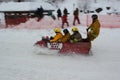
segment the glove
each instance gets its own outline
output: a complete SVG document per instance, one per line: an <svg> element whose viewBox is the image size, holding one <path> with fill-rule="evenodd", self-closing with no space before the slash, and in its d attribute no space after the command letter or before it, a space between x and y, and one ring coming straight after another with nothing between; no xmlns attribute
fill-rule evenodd
<svg viewBox="0 0 120 80"><path fill-rule="evenodd" d="M74 39L74 42L78 42L78 39Z"/></svg>
<svg viewBox="0 0 120 80"><path fill-rule="evenodd" d="M51 35L50 40L54 38L52 37Z"/></svg>
<svg viewBox="0 0 120 80"><path fill-rule="evenodd" d="M63 41L59 39L58 42L62 42Z"/></svg>
<svg viewBox="0 0 120 80"><path fill-rule="evenodd" d="M70 43L73 43L75 41L71 40L70 39Z"/></svg>

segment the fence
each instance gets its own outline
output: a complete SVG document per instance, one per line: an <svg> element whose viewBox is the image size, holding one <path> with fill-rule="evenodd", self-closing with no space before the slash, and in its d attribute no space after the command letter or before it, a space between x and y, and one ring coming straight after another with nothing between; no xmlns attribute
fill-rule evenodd
<svg viewBox="0 0 120 80"><path fill-rule="evenodd" d="M99 20L101 25L101 27L106 28L120 28L120 15L98 15ZM90 25L92 21L91 16L92 15L87 14L85 15L80 15L81 23L86 26L86 25Z"/></svg>

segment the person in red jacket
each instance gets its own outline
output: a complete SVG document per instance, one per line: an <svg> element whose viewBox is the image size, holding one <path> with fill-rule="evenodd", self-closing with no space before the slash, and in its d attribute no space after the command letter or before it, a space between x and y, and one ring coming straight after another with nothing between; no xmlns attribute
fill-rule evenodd
<svg viewBox="0 0 120 80"><path fill-rule="evenodd" d="M69 25L69 24L67 20L67 15L65 13L62 17L62 28L64 28L64 24L66 23L68 27Z"/></svg>

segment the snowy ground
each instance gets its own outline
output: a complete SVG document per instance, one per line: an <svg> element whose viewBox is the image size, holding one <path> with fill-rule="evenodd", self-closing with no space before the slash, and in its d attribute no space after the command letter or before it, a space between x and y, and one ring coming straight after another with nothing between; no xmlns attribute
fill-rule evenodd
<svg viewBox="0 0 120 80"><path fill-rule="evenodd" d="M120 36L118 35L120 31L120 29L108 29L102 28L101 31L100 35L92 44L92 50L93 56L74 55L58 56L56 51L51 51L44 48L38 48L33 46L36 41L42 39L40 38L44 35L52 35L54 34L52 30L27 30L5 29L1 29L0 32L0 80L114 80L119 80L120 78L119 74L120 74L120 47L119 40L120 42ZM85 27L78 27L81 32L83 36L84 34ZM56 55L41 55L41 53L42 53L46 54L51 53Z"/></svg>

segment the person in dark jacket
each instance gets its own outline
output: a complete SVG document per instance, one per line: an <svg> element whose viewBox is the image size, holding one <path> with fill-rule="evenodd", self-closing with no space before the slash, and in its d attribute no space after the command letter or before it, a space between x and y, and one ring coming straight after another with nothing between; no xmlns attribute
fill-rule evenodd
<svg viewBox="0 0 120 80"><path fill-rule="evenodd" d="M43 16L44 9L42 7L41 5L41 7L37 9L35 13L38 18L38 22L42 17L43 19L44 14Z"/></svg>
<svg viewBox="0 0 120 80"><path fill-rule="evenodd" d="M67 8L64 8L63 13L65 15L69 14L68 13L68 12Z"/></svg>
<svg viewBox="0 0 120 80"><path fill-rule="evenodd" d="M78 24L80 24L79 15L79 9L77 7L75 11L74 9L74 14L73 12L74 18L73 24L74 26L77 19Z"/></svg>
<svg viewBox="0 0 120 80"><path fill-rule="evenodd" d="M60 8L57 10L57 15L59 21L59 17L60 19L62 15Z"/></svg>
<svg viewBox="0 0 120 80"><path fill-rule="evenodd" d="M70 42L73 43L79 42L82 41L82 37L80 33L79 32L77 27L73 27L72 30L73 33L70 38Z"/></svg>

